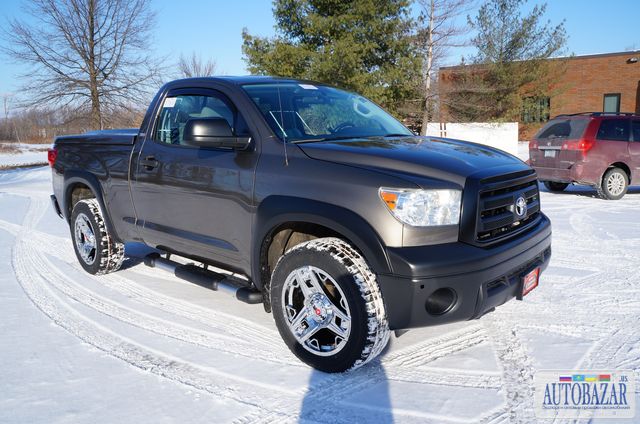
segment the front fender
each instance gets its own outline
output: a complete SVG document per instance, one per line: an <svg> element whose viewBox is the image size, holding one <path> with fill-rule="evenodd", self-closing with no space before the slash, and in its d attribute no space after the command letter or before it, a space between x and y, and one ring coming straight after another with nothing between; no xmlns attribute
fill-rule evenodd
<svg viewBox="0 0 640 424"><path fill-rule="evenodd" d="M341 235L350 242L362 253L373 272L389 274L391 270L385 248L379 235L367 221L352 211L335 205L303 198L284 196L270 196L259 205L256 216L256 223L254 229L256 236L252 256L252 278L255 284L261 288L262 284L261 273L261 247L264 240L276 229L285 223L307 223L321 225Z"/></svg>

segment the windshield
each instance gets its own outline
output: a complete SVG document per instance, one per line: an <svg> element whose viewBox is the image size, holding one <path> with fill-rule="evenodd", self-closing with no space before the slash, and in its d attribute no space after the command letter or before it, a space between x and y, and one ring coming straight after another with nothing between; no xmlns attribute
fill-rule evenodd
<svg viewBox="0 0 640 424"><path fill-rule="evenodd" d="M350 138L396 136L413 135L410 131L389 114L369 100L359 95L326 86L301 83L271 83L267 84L254 84L242 85L244 89L258 107L274 132L283 140L289 142L305 142Z"/></svg>

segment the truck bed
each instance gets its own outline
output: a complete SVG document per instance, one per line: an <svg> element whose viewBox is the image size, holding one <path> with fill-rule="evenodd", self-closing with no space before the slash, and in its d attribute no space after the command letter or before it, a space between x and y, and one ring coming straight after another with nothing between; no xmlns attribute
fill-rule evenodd
<svg viewBox="0 0 640 424"><path fill-rule="evenodd" d="M137 128L128 128L126 129L100 130L96 131L91 131L78 135L68 135L56 137L55 142L57 144L86 143L105 145L133 145L136 137L139 131Z"/></svg>

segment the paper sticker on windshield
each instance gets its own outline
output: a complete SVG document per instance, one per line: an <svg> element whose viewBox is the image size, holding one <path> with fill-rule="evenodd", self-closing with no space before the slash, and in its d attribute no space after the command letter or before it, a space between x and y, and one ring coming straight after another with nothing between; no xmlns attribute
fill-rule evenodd
<svg viewBox="0 0 640 424"><path fill-rule="evenodd" d="M163 108L172 108L175 106L176 100L178 98L174 97L169 97L171 98L166 98L163 105Z"/></svg>
<svg viewBox="0 0 640 424"><path fill-rule="evenodd" d="M298 84L301 88L311 90L317 90L318 88L316 86L309 84Z"/></svg>

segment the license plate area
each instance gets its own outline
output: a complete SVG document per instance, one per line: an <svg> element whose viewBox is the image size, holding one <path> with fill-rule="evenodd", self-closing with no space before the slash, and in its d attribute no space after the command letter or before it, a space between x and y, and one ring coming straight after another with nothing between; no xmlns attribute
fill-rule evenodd
<svg viewBox="0 0 640 424"><path fill-rule="evenodd" d="M521 277L519 294L516 299L521 300L534 289L539 285L540 268L538 267L526 273L523 277Z"/></svg>
<svg viewBox="0 0 640 424"><path fill-rule="evenodd" d="M554 150L544 150L544 157L547 158L555 158L556 156L556 151Z"/></svg>

